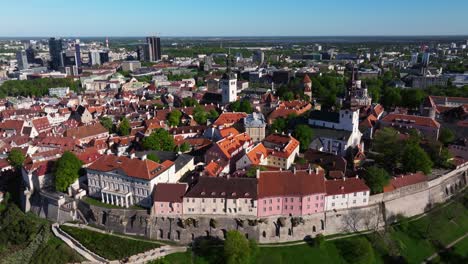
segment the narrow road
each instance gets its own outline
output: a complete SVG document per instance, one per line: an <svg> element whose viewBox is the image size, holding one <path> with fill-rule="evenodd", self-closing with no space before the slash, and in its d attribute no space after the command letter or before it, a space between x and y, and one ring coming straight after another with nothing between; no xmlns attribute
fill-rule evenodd
<svg viewBox="0 0 468 264"><path fill-rule="evenodd" d="M466 234L459 238L455 240L446 246L445 245L445 249L448 249L452 247L461 241L465 238L468 237L468 233L466 233ZM427 262L432 260L438 256L439 254L439 252L437 252L435 253L426 259L423 263L427 263Z"/></svg>

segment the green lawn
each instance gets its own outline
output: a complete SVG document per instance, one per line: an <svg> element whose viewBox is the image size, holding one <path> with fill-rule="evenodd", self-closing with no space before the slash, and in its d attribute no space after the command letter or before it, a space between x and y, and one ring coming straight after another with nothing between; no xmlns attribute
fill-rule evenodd
<svg viewBox="0 0 468 264"><path fill-rule="evenodd" d="M61 229L79 241L84 246L95 253L109 260L118 260L159 247L161 245L157 243L127 239L108 234L104 234L84 229L67 226L61 226Z"/></svg>
<svg viewBox="0 0 468 264"><path fill-rule="evenodd" d="M85 260L84 258L72 249L62 241L54 236L52 236L48 241L48 242L39 248L39 250L35 252L35 254L32 259L33 259L33 263L38 264L62 264L75 262L81 262Z"/></svg>

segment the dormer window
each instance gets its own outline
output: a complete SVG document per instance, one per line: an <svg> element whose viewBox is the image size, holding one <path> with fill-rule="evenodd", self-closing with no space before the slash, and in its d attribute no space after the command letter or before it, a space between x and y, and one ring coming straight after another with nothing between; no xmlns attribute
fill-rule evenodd
<svg viewBox="0 0 468 264"><path fill-rule="evenodd" d="M206 193L205 192L201 192L201 195L206 195Z"/></svg>
<svg viewBox="0 0 468 264"><path fill-rule="evenodd" d="M212 192L211 195L214 196L216 195L216 192Z"/></svg>

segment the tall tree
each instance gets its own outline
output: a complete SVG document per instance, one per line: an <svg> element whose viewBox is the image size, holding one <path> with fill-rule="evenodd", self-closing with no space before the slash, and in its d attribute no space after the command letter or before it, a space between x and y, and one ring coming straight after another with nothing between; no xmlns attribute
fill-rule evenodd
<svg viewBox="0 0 468 264"><path fill-rule="evenodd" d="M404 148L402 155L402 167L405 172L410 172L414 173L420 171L425 172L423 173L428 174L431 172L433 164L429 156L419 145L412 143L408 143Z"/></svg>
<svg viewBox="0 0 468 264"><path fill-rule="evenodd" d="M98 120L100 120L101 125L107 129L108 129L109 133L112 133L113 129L113 122L111 118L107 117L102 117Z"/></svg>
<svg viewBox="0 0 468 264"><path fill-rule="evenodd" d="M180 123L182 115L182 113L178 110L174 110L169 113L167 118L168 122L169 125L172 126L177 127Z"/></svg>
<svg viewBox="0 0 468 264"><path fill-rule="evenodd" d="M131 130L131 126L129 120L125 117L123 117L120 122L117 128L117 133L121 136L125 136L130 135Z"/></svg>
<svg viewBox="0 0 468 264"><path fill-rule="evenodd" d="M69 186L76 181L79 177L79 172L81 168L82 164L81 160L78 159L72 152L66 151L56 162L54 171L55 181L55 186L56 190L61 191L66 191Z"/></svg>
<svg viewBox="0 0 468 264"><path fill-rule="evenodd" d="M375 262L375 258L373 249L371 245L368 240L364 237L354 237L356 238L347 239L339 241L337 244L338 249L340 253L346 261L347 263L364 264L370 264Z"/></svg>
<svg viewBox="0 0 468 264"><path fill-rule="evenodd" d="M390 176L386 170L382 168L380 168L376 166L372 166L372 167L367 168L366 172L364 176L364 179L367 185L371 190L372 193L374 194L383 192L383 188L387 185L388 185L390 178Z"/></svg>
<svg viewBox="0 0 468 264"><path fill-rule="evenodd" d="M143 138L142 143L142 147L147 150L152 150L173 151L175 148L175 144L173 139L169 132L161 128L153 132L150 136Z"/></svg>
<svg viewBox="0 0 468 264"><path fill-rule="evenodd" d="M251 252L249 242L239 231L235 230L227 231L226 239L224 245L224 253L225 259L227 264L240 264L249 263L250 259Z"/></svg>
<svg viewBox="0 0 468 264"><path fill-rule="evenodd" d="M439 141L446 145L454 141L455 137L455 136L452 130L448 128L444 127L440 130L439 139Z"/></svg>
<svg viewBox="0 0 468 264"><path fill-rule="evenodd" d="M313 136L313 132L312 128L307 125L302 124L295 127L293 135L300 143L300 151L304 151L308 149L311 142Z"/></svg>
<svg viewBox="0 0 468 264"><path fill-rule="evenodd" d="M379 129L374 138L372 150L379 153L376 159L378 164L379 164L389 172L393 172L397 167L400 160L401 147L401 143L399 139L398 131L392 128Z"/></svg>
<svg viewBox="0 0 468 264"><path fill-rule="evenodd" d="M18 149L12 149L8 155L7 159L11 166L12 166L17 169L21 168L22 164L23 165L25 158L25 157L22 152Z"/></svg>

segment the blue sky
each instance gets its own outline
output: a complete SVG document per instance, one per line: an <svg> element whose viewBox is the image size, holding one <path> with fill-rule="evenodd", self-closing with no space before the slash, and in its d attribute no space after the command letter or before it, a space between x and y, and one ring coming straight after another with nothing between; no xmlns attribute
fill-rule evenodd
<svg viewBox="0 0 468 264"><path fill-rule="evenodd" d="M304 36L385 35L468 35L468 0L306 0L122 0L1 0L0 19L0 36L142 36L158 33L163 36Z"/></svg>

